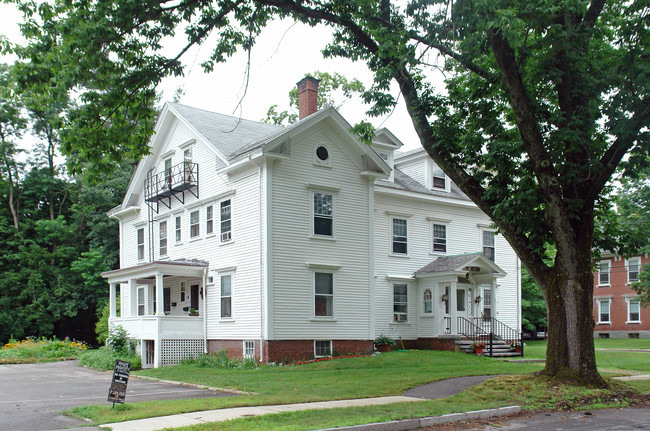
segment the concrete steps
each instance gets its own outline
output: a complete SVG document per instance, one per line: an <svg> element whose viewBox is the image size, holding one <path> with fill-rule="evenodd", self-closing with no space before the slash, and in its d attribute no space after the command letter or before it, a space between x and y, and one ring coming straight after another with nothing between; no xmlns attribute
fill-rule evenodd
<svg viewBox="0 0 650 431"><path fill-rule="evenodd" d="M493 348L492 357L516 357L521 356L521 353L510 350L510 344L504 341L500 340L494 340L492 346ZM471 346L473 340L465 339L460 339L455 341L458 351L463 351L472 354L476 354L473 350ZM490 356L489 345L487 345L483 352L481 356Z"/></svg>

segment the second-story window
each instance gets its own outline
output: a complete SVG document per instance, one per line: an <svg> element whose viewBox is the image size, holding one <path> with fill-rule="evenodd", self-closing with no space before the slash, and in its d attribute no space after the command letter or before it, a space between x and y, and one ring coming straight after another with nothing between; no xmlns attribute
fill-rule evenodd
<svg viewBox="0 0 650 431"><path fill-rule="evenodd" d="M206 234L212 234L214 230L213 211L213 206L211 205L206 208Z"/></svg>
<svg viewBox="0 0 650 431"><path fill-rule="evenodd" d="M432 237L433 235L432 244L432 251L435 253L447 253L446 225L433 223L432 226Z"/></svg>
<svg viewBox="0 0 650 431"><path fill-rule="evenodd" d="M198 210L190 213L190 236L191 238L195 238L199 236L200 232L199 219L199 212Z"/></svg>
<svg viewBox="0 0 650 431"><path fill-rule="evenodd" d="M486 257L492 261L495 261L495 232L490 230L482 230L482 247L483 253Z"/></svg>
<svg viewBox="0 0 650 431"><path fill-rule="evenodd" d="M628 283L630 283L638 281L639 272L640 268L640 259L638 258L632 258L628 260L627 271L628 269Z"/></svg>
<svg viewBox="0 0 650 431"><path fill-rule="evenodd" d="M165 184L167 188L171 188L172 180L172 162L171 158L169 158L164 160L164 166Z"/></svg>
<svg viewBox="0 0 650 431"><path fill-rule="evenodd" d="M181 216L177 216L175 219L175 239L176 243L180 243L182 239L182 232L181 228L182 228L181 220Z"/></svg>
<svg viewBox="0 0 650 431"><path fill-rule="evenodd" d="M392 218L392 253L397 254L407 254L407 220L396 218Z"/></svg>
<svg viewBox="0 0 650 431"><path fill-rule="evenodd" d="M137 229L137 258L139 261L144 260L145 254L145 245L144 232L144 228L139 228L141 229Z"/></svg>
<svg viewBox="0 0 650 431"><path fill-rule="evenodd" d="M167 223L166 221L162 221L159 225L159 252L160 256L166 256L168 252L167 251Z"/></svg>
<svg viewBox="0 0 650 431"><path fill-rule="evenodd" d="M333 236L333 198L331 194L315 192L313 195L313 210L314 218L313 223L314 235L325 236Z"/></svg>
<svg viewBox="0 0 650 431"><path fill-rule="evenodd" d="M231 200L229 199L220 203L220 218L221 238L221 242L231 241L232 237Z"/></svg>

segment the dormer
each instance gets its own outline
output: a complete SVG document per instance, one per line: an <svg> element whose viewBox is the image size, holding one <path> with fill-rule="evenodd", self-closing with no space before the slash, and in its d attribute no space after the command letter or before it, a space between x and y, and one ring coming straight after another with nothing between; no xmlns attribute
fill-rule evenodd
<svg viewBox="0 0 650 431"><path fill-rule="evenodd" d="M427 157L427 166L426 185L428 189L441 191L450 192L450 180L444 172L434 161Z"/></svg>
<svg viewBox="0 0 650 431"><path fill-rule="evenodd" d="M429 190L449 193L451 190L451 181L438 165L431 159L423 148L420 148L406 152L398 153L395 157L395 164L397 168Z"/></svg>
<svg viewBox="0 0 650 431"><path fill-rule="evenodd" d="M371 146L377 153L389 166L391 170L390 176L387 181L394 182L394 173L395 151L399 150L404 144L398 139L387 129L381 128L376 131L375 136L372 142Z"/></svg>

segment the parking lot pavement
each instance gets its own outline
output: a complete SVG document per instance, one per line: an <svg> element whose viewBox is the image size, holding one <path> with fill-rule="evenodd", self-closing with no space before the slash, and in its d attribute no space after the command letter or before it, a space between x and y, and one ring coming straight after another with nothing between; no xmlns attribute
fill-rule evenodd
<svg viewBox="0 0 650 431"><path fill-rule="evenodd" d="M37 431L54 430L83 425L83 421L59 415L62 410L72 407L91 404L109 404L107 398L112 376L112 372L100 372L81 367L77 361L32 364L0 365L0 431ZM153 381L130 378L126 396L126 403L150 400L163 400L231 396L235 394Z"/></svg>

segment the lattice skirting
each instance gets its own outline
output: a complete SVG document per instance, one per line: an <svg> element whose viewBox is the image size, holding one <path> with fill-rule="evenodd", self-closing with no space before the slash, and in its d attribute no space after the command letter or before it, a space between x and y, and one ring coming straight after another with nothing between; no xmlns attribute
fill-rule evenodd
<svg viewBox="0 0 650 431"><path fill-rule="evenodd" d="M203 339L163 339L161 342L161 366L175 365L188 358L195 358L205 353L205 344Z"/></svg>

